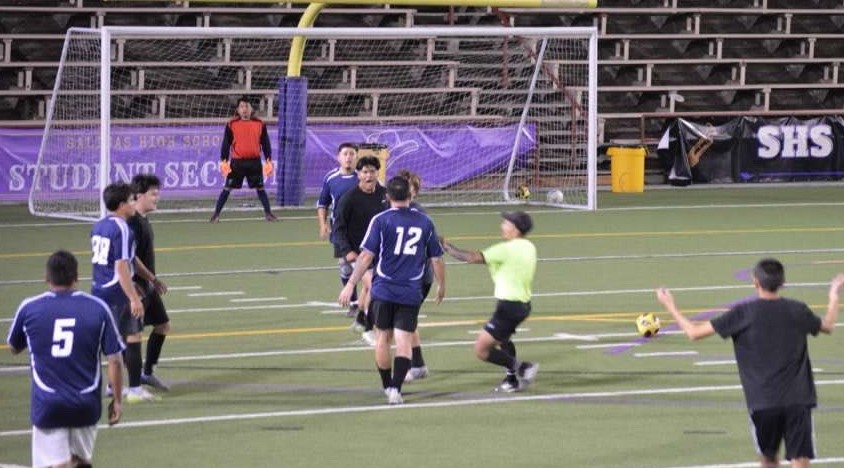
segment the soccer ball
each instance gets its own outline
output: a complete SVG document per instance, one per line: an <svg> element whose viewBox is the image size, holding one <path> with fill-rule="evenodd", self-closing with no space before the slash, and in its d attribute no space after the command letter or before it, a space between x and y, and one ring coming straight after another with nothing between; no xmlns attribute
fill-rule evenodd
<svg viewBox="0 0 844 468"><path fill-rule="evenodd" d="M517 198L521 200L529 200L531 196L531 194L530 190L528 186L524 184L522 184L517 187L516 194Z"/></svg>
<svg viewBox="0 0 844 468"><path fill-rule="evenodd" d="M653 313L646 313L638 316L635 322L638 333L644 337L651 337L656 335L659 331L661 327L660 319Z"/></svg>
<svg viewBox="0 0 844 468"><path fill-rule="evenodd" d="M561 190L551 190L547 192L547 202L554 204L560 204L564 202L564 196Z"/></svg>

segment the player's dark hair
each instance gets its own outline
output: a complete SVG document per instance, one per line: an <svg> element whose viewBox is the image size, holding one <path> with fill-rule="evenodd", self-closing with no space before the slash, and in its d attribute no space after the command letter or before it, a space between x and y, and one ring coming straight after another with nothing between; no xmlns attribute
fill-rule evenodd
<svg viewBox="0 0 844 468"><path fill-rule="evenodd" d="M358 159L356 166L356 170L360 171L367 166L373 166L376 170L380 170L381 166L380 161L377 157L373 156L365 156Z"/></svg>
<svg viewBox="0 0 844 468"><path fill-rule="evenodd" d="M387 187L386 187L388 199L395 201L404 201L410 198L410 185L408 180L406 177L398 176L393 176L387 183Z"/></svg>
<svg viewBox="0 0 844 468"><path fill-rule="evenodd" d="M46 278L49 283L54 286L66 287L70 287L74 285L78 279L78 262L74 255L68 251L64 250L58 250L49 256L46 265Z"/></svg>
<svg viewBox="0 0 844 468"><path fill-rule="evenodd" d="M236 107L240 105L241 102L244 102L254 107L251 101L248 97L244 95L237 99Z"/></svg>
<svg viewBox="0 0 844 468"><path fill-rule="evenodd" d="M103 192L103 200L108 211L113 211L117 210L121 203L129 201L131 197L133 197L135 193L133 188L131 185L124 182L115 182L106 187Z"/></svg>
<svg viewBox="0 0 844 468"><path fill-rule="evenodd" d="M160 180L156 175L152 174L138 174L133 177L132 181L132 185L134 190L136 194L142 194L147 192L151 189L156 188L160 188L161 184Z"/></svg>
<svg viewBox="0 0 844 468"><path fill-rule="evenodd" d="M784 267L780 261L772 258L766 258L759 261L753 269L753 276L757 281L762 289L771 292L776 292L785 282L785 278Z"/></svg>
<svg viewBox="0 0 844 468"><path fill-rule="evenodd" d="M358 146L353 143L347 142L343 142L338 146L337 153L339 153L345 148L350 148L356 151L357 151L357 147Z"/></svg>
<svg viewBox="0 0 844 468"><path fill-rule="evenodd" d="M418 194L421 189L422 181L419 175L407 169L400 169L396 176L402 177L407 179L409 184L417 194Z"/></svg>

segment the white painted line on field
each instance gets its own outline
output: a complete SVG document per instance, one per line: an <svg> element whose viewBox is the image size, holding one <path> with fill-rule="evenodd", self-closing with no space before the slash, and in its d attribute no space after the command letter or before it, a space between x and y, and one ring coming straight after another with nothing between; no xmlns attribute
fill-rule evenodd
<svg viewBox="0 0 844 468"><path fill-rule="evenodd" d="M580 335L565 333L556 333L552 336L564 340L589 341L597 341L600 339L593 335Z"/></svg>
<svg viewBox="0 0 844 468"><path fill-rule="evenodd" d="M679 356L697 355L700 354L696 351L690 350L688 351L664 352L639 353L634 353L633 356L636 357L656 357Z"/></svg>
<svg viewBox="0 0 844 468"><path fill-rule="evenodd" d="M694 363L695 366L709 366L730 365L736 365L736 360L717 360L715 361L699 361Z"/></svg>
<svg viewBox="0 0 844 468"><path fill-rule="evenodd" d="M230 421L241 421L258 419L362 413L378 411L395 411L434 408L443 408L523 402L570 400L585 400L603 398L614 398L626 396L642 396L695 393L721 391L741 391L741 385L721 385L719 386L682 387L595 392L567 393L559 393L538 395L508 396L420 403L408 402L402 405L353 406L349 407L324 408L254 413L226 414L211 416L123 422L110 428L107 424L98 425L99 429L128 429L142 427L152 427ZM31 429L0 432L0 437L24 436L30 434ZM817 385L844 385L844 380L815 381Z"/></svg>
<svg viewBox="0 0 844 468"><path fill-rule="evenodd" d="M231 299L230 302L235 303L263 302L278 301L283 301L289 298L280 296L278 297L265 297L251 298Z"/></svg>
<svg viewBox="0 0 844 468"><path fill-rule="evenodd" d="M606 343L602 344L582 345L577 345L576 348L579 349L592 349L611 348L619 346L639 346L643 343L635 342L628 342L626 343Z"/></svg>
<svg viewBox="0 0 844 468"><path fill-rule="evenodd" d="M348 311L344 309L339 309L335 310L329 310L321 311L320 314L329 315L341 315L339 314L345 315Z"/></svg>
<svg viewBox="0 0 844 468"><path fill-rule="evenodd" d="M168 291L173 291L194 290L200 290L204 288L201 286L174 286L172 287L168 286Z"/></svg>
<svg viewBox="0 0 844 468"><path fill-rule="evenodd" d="M28 467L20 465L12 464L0 463L0 468L28 468Z"/></svg>
<svg viewBox="0 0 844 468"><path fill-rule="evenodd" d="M239 295L243 295L246 293L243 291L219 291L215 292L195 293L187 294L188 297L209 297L224 296Z"/></svg>
<svg viewBox="0 0 844 468"><path fill-rule="evenodd" d="M27 365L28 366L22 366L4 367L0 367L0 373L8 373L25 372L23 371L29 372L31 368Z"/></svg>

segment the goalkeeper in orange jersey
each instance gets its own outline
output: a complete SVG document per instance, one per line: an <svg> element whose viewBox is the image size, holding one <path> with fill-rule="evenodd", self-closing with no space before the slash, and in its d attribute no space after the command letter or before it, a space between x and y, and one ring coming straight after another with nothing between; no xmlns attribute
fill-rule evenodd
<svg viewBox="0 0 844 468"><path fill-rule="evenodd" d="M253 108L247 97L241 97L237 103L236 114L226 125L220 156L220 171L225 178L225 185L217 200L215 210L209 222L214 223L219 221L220 215L232 189L242 188L244 177L249 187L255 189L263 207L265 219L271 223L279 220L271 211L269 200L264 187L264 177L273 174L272 152L269 136L264 122L254 116ZM263 165L261 161L262 152L264 157Z"/></svg>

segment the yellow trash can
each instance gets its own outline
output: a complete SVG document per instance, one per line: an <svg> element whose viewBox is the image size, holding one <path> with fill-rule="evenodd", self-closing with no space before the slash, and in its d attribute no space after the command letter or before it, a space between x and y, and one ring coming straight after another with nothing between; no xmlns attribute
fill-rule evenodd
<svg viewBox="0 0 844 468"><path fill-rule="evenodd" d="M387 161L389 157L389 147L386 145L375 143L361 143L357 145L357 154L358 158L365 156L376 156L380 161L381 167L378 173L378 177L379 181L382 185L386 184L386 173Z"/></svg>
<svg viewBox="0 0 844 468"><path fill-rule="evenodd" d="M611 190L616 193L633 192L644 192L644 167L645 157L647 153L646 149L642 147L611 147L607 149L607 154L611 159Z"/></svg>

